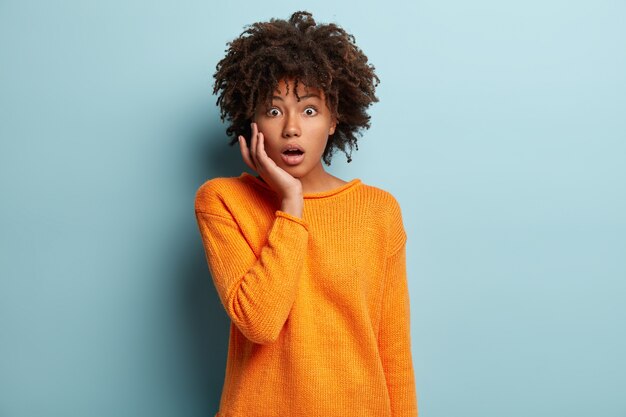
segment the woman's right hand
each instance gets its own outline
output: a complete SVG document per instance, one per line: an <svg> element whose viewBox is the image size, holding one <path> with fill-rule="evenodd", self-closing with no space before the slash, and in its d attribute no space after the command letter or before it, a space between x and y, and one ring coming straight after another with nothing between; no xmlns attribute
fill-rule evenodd
<svg viewBox="0 0 626 417"><path fill-rule="evenodd" d="M248 149L245 138L241 136L238 137L241 152L244 162L252 169L257 172L263 179L280 197L282 201L295 201L302 198L302 185L300 181L281 168L267 155L264 145L264 137L263 133L258 131L258 127L256 123L251 123L252 132L250 148Z"/></svg>

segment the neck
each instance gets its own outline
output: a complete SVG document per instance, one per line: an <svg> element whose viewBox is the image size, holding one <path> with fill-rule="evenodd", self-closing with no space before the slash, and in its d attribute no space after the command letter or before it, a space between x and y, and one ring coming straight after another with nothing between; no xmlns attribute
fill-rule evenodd
<svg viewBox="0 0 626 417"><path fill-rule="evenodd" d="M303 193L306 194L321 192L335 188L345 182L325 171L321 165L321 164L313 171L309 172L306 176L299 178L302 184Z"/></svg>
<svg viewBox="0 0 626 417"><path fill-rule="evenodd" d="M329 190L338 187L343 184L348 183L326 172L320 164L314 171L309 172L306 176L298 178L302 184L303 194L307 194L321 192ZM264 182L266 181L258 174L255 177Z"/></svg>

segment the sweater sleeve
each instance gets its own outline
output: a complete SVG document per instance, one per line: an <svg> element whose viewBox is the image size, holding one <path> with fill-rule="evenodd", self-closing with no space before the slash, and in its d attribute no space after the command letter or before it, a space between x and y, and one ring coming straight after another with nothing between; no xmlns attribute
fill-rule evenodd
<svg viewBox="0 0 626 417"><path fill-rule="evenodd" d="M387 259L385 271L385 286L383 294L382 314L379 335L379 347L386 379L393 417L418 417L417 400L411 349L410 322L410 303L406 271L406 244L404 244Z"/></svg>
<svg viewBox="0 0 626 417"><path fill-rule="evenodd" d="M279 210L275 212L275 219L268 233L265 245L261 249L257 257L243 235L237 223L233 218L208 213L196 210L196 216L202 239L208 264L216 289L229 317L246 338L256 343L267 344L275 341L287 319L295 298L300 275L303 269L308 239L308 225L301 219Z"/></svg>

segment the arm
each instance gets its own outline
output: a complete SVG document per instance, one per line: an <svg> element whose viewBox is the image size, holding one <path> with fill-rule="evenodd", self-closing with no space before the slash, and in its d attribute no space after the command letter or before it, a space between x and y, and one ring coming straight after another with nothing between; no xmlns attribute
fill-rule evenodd
<svg viewBox="0 0 626 417"><path fill-rule="evenodd" d="M275 220L268 233L266 242L257 258L242 234L238 224L229 216L211 214L196 210L196 215L209 267L216 289L230 319L248 339L256 343L267 344L276 340L288 316L295 299L299 278L303 269L308 239L308 227L303 220L281 210L277 210Z"/></svg>
<svg viewBox="0 0 626 417"><path fill-rule="evenodd" d="M385 269L385 286L383 294L382 311L379 335L379 347L386 379L393 417L418 417L417 402L411 348L410 323L410 303L406 272L406 244L404 244L388 258Z"/></svg>

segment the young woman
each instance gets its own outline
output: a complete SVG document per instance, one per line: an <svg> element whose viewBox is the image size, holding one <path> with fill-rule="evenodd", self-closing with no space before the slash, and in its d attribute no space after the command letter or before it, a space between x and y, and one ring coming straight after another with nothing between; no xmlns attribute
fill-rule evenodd
<svg viewBox="0 0 626 417"><path fill-rule="evenodd" d="M217 65L215 89L223 120L228 120L227 135L238 137L229 143L239 143L242 158L257 176L243 172L239 177L210 179L200 186L195 197L195 211L211 275L220 299L231 321L229 346L223 391L217 417L290 416L384 417L417 416L417 400L411 352L409 299L406 272L406 235L398 202L390 193L356 179L345 181L324 171L335 149L352 150L359 130L369 128L367 109L374 101L378 77L351 35L335 24L317 25L309 12L296 12L288 21L275 19L251 25L229 45L226 56Z"/></svg>

